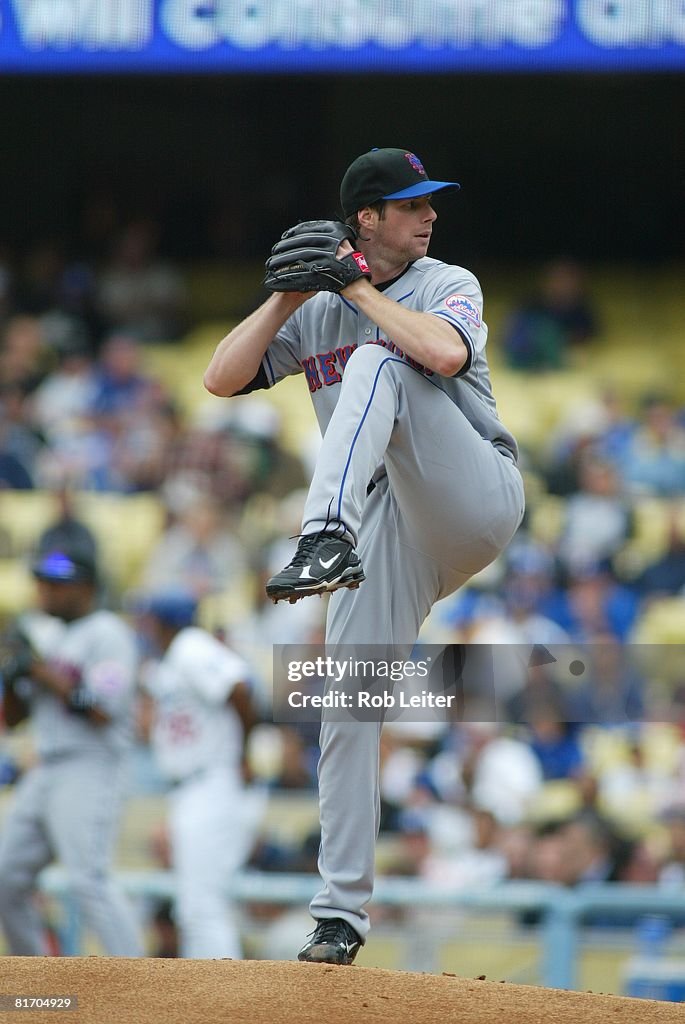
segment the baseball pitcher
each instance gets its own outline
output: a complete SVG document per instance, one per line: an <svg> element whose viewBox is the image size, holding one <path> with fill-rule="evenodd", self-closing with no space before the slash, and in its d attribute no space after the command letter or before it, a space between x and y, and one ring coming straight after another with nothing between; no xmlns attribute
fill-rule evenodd
<svg viewBox="0 0 685 1024"><path fill-rule="evenodd" d="M461 587L505 549L523 517L524 497L515 440L497 416L485 352L487 333L480 285L471 272L427 256L436 217L432 196L460 188L455 182L431 180L419 158L408 149L376 149L357 158L344 173L339 196L345 221L307 221L286 230L267 261L266 287L274 294L220 342L205 375L205 385L213 394L230 396L272 386L287 375L303 372L324 437L306 502L300 542L293 560L266 584L271 599L295 601L310 594L334 591L328 610L326 645L382 644L407 657L433 604ZM319 791L322 837L319 866L324 885L310 905L317 927L298 955L303 960L351 964L370 927L365 907L373 891L375 841L379 825L379 722L336 722L323 719L320 738Z"/></svg>

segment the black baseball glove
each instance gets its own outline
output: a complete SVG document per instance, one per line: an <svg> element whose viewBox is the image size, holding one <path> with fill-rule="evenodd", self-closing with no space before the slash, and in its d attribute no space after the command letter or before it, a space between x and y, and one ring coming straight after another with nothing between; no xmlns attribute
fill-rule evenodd
<svg viewBox="0 0 685 1024"><path fill-rule="evenodd" d="M28 638L17 623L12 623L0 636L0 681L7 686L12 685L17 679L30 674L30 669L37 656Z"/></svg>
<svg viewBox="0 0 685 1024"><path fill-rule="evenodd" d="M265 288L274 292L317 292L322 291L339 292L352 282L363 277L370 278L371 274L365 259L361 253L355 251L338 260L336 253L341 243L346 240L353 244L357 236L352 228L340 221L324 220L303 221L287 230L273 247L272 254L266 262Z"/></svg>

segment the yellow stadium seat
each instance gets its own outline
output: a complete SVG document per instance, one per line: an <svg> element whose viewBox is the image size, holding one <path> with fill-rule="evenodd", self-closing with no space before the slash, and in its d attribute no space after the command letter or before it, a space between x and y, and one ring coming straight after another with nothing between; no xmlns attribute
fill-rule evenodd
<svg viewBox="0 0 685 1024"><path fill-rule="evenodd" d="M578 786L571 780L562 779L547 781L536 794L533 801L528 810L527 819L533 823L542 823L563 821L571 817L581 809L582 803L581 796Z"/></svg>
<svg viewBox="0 0 685 1024"><path fill-rule="evenodd" d="M670 502L665 499L656 497L639 497L632 504L632 535L620 552L616 560L616 569L630 577L637 576L647 565L661 557L666 551L669 539L670 521L672 515Z"/></svg>
<svg viewBox="0 0 685 1024"><path fill-rule="evenodd" d="M529 527L531 535L534 539L545 545L553 545L560 537L564 522L565 504L562 497L551 495L540 495L529 508Z"/></svg>
<svg viewBox="0 0 685 1024"><path fill-rule="evenodd" d="M58 514L57 498L53 493L41 490L30 490L24 491L0 489L0 523L10 538L12 554L19 555L33 549L41 532L54 521Z"/></svg>
<svg viewBox="0 0 685 1024"><path fill-rule="evenodd" d="M22 558L0 559L0 618L9 619L29 608L33 602L35 591L34 582L26 560Z"/></svg>
<svg viewBox="0 0 685 1024"><path fill-rule="evenodd" d="M166 513L160 498L155 493L146 493L126 495L94 492L79 492L74 501L76 513L93 532L99 544L101 564L104 572L118 589L126 589L137 585L140 573L153 547L164 528Z"/></svg>
<svg viewBox="0 0 685 1024"><path fill-rule="evenodd" d="M685 597L669 597L656 599L649 603L645 611L640 618L630 641L637 644L654 645L681 645L685 643Z"/></svg>
<svg viewBox="0 0 685 1024"><path fill-rule="evenodd" d="M503 369L497 369L492 376L499 414L506 425L513 432L520 444L537 451L545 447L560 423L571 420L574 411L597 399L598 387L596 380L588 373L569 370L532 374Z"/></svg>
<svg viewBox="0 0 685 1024"><path fill-rule="evenodd" d="M203 387L203 375L213 350L207 344L172 344L151 346L145 349L143 356L143 366L147 372L161 382L165 389L175 401L183 414L192 415L199 405L212 398Z"/></svg>
<svg viewBox="0 0 685 1024"><path fill-rule="evenodd" d="M201 600L198 610L198 622L207 630L225 629L234 621L245 617L247 611L254 606L256 581L254 575L248 574L235 580L232 585L219 593L207 595Z"/></svg>
<svg viewBox="0 0 685 1024"><path fill-rule="evenodd" d="M593 347L591 351L578 352L573 355L572 365L583 372L587 379L591 379L598 390L610 388L619 392L625 402L632 408L646 391L663 388L670 373L661 361L655 363L652 346L644 346L644 340L639 344L631 337L624 339L621 347Z"/></svg>

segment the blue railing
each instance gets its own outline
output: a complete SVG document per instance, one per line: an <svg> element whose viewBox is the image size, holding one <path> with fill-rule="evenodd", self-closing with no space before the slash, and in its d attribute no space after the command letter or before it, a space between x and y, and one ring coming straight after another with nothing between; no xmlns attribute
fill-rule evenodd
<svg viewBox="0 0 685 1024"><path fill-rule="evenodd" d="M678 886L661 886L612 883L586 883L571 889L549 883L509 881L488 887L459 892L449 892L416 879L381 878L376 883L373 902L393 907L458 908L494 913L509 912L516 915L535 911L540 917L541 960L540 975L542 984L551 988L572 989L577 988L577 969L581 927L588 917L601 915L603 921L615 918L624 923L629 915L661 914L685 918L685 888ZM316 875L248 872L235 876L228 895L240 903L266 903L306 906L321 882ZM78 955L81 950L81 924L75 903L70 896L64 871L53 866L41 874L42 890L63 902L65 913L60 936L64 955ZM174 899L174 881L171 872L120 871L116 877L123 890L133 897Z"/></svg>

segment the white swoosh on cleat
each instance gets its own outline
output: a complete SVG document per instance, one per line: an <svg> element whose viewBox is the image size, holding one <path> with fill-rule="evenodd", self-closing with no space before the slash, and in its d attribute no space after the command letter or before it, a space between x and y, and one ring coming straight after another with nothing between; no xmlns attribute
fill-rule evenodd
<svg viewBox="0 0 685 1024"><path fill-rule="evenodd" d="M338 553L326 561L319 558L319 564L325 569L330 568L341 556L341 552Z"/></svg>

